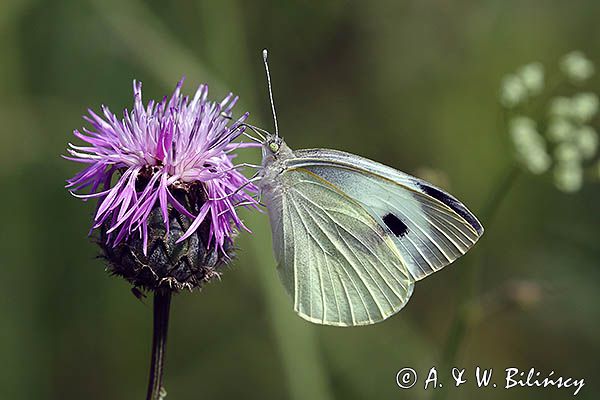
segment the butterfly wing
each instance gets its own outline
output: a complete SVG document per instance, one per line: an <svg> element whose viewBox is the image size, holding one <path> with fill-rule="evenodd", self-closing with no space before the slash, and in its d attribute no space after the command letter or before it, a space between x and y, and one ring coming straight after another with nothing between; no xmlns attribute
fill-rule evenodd
<svg viewBox="0 0 600 400"><path fill-rule="evenodd" d="M394 242L403 262L415 280L419 280L449 264L467 252L483 233L483 228L475 216L457 199L440 189L424 181L381 164L355 155L339 151L322 149L294 151L295 157L287 161L288 168L303 168L315 174L363 206Z"/></svg>
<svg viewBox="0 0 600 400"><path fill-rule="evenodd" d="M412 293L413 280L402 261L396 246L384 229L359 203L322 178L304 168L290 168L278 175L276 184L264 190L263 197L270 215L275 253L278 263L278 270L285 287L294 299L294 309L302 317L312 322L338 326L351 326L371 324L383 320L397 312L405 305Z"/></svg>

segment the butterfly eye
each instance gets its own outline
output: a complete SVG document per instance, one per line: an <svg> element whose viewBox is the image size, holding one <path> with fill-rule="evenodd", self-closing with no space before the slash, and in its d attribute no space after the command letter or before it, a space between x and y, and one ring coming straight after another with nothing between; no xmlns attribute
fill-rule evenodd
<svg viewBox="0 0 600 400"><path fill-rule="evenodd" d="M276 142L271 142L270 144L269 142L269 147L272 152L275 153L279 151L279 147L280 147L278 143Z"/></svg>

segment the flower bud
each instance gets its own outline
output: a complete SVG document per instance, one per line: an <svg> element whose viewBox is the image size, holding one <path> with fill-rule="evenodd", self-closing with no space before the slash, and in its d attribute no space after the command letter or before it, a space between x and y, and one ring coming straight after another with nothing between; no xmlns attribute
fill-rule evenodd
<svg viewBox="0 0 600 400"><path fill-rule="evenodd" d="M547 171L550 167L551 163L551 159L545 150L541 149L533 149L528 152L523 154L522 157L525 163L525 165L531 173L538 175L543 173Z"/></svg>
<svg viewBox="0 0 600 400"><path fill-rule="evenodd" d="M577 162L572 161L570 162L561 162L557 164L554 170L554 181L557 188L563 192L572 193L581 189L583 181L583 171L580 164Z"/></svg>
<svg viewBox="0 0 600 400"><path fill-rule="evenodd" d="M536 62L534 63L530 63L525 65L519 69L518 74L524 87L528 90L531 95L535 95L540 93L544 86L544 69L541 63Z"/></svg>
<svg viewBox="0 0 600 400"><path fill-rule="evenodd" d="M583 53L579 51L573 51L563 57L560 63L561 70L566 74L569 79L575 83L579 83L589 79L593 75L595 70L594 65L589 59L587 59Z"/></svg>
<svg viewBox="0 0 600 400"><path fill-rule="evenodd" d="M520 104L527 96L527 89L519 77L511 74L506 76L503 80L501 84L500 95L500 101L504 106L508 108L512 108Z"/></svg>
<svg viewBox="0 0 600 400"><path fill-rule="evenodd" d="M509 301L518 306L525 309L537 306L542 300L544 295L542 286L538 282L523 280L510 282L507 286L507 293Z"/></svg>
<svg viewBox="0 0 600 400"><path fill-rule="evenodd" d="M523 148L537 145L542 139L536 130L536 122L529 118L520 116L512 118L509 124L510 135L516 148Z"/></svg>
<svg viewBox="0 0 600 400"><path fill-rule="evenodd" d="M548 126L547 133L548 139L557 142L565 141L574 138L575 129L571 123L567 120L562 118L552 118Z"/></svg>
<svg viewBox="0 0 600 400"><path fill-rule="evenodd" d="M572 114L573 118L582 123L587 122L593 117L595 116L598 111L599 103L598 97L593 93L579 93L574 96L572 100Z"/></svg>
<svg viewBox="0 0 600 400"><path fill-rule="evenodd" d="M559 162L563 163L580 162L581 158L581 154L579 149L576 144L569 142L562 142L555 148L554 153L555 159Z"/></svg>
<svg viewBox="0 0 600 400"><path fill-rule="evenodd" d="M575 141L584 159L589 159L593 158L596 153L598 146L598 134L592 127L588 126L583 126L577 130L575 136Z"/></svg>

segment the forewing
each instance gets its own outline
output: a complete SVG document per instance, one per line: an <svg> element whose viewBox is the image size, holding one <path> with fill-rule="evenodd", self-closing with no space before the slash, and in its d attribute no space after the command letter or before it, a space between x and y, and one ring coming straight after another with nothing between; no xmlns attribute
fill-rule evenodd
<svg viewBox="0 0 600 400"><path fill-rule="evenodd" d="M475 216L457 199L440 189L424 181L370 160L347 153L331 150L318 149L299 151L295 153L297 157L289 161L289 168L304 168L319 176L362 205L394 241L403 261L416 281L421 279L449 264L467 252L476 242L483 233L483 228Z"/></svg>
<svg viewBox="0 0 600 400"><path fill-rule="evenodd" d="M396 247L387 233L361 205L321 178L303 168L286 170L280 177L281 190L269 206L273 228L275 252L278 259L278 269L283 283L294 299L294 310L308 321L329 325L348 326L371 324L383 320L397 312L406 304L412 292L413 283Z"/></svg>

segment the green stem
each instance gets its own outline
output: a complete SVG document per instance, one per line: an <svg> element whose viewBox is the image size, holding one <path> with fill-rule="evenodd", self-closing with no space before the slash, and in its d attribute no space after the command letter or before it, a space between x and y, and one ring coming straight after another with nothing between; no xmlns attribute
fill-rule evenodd
<svg viewBox="0 0 600 400"><path fill-rule="evenodd" d="M492 221L511 188L518 178L522 171L521 167L514 163L503 175L498 185L494 186L486 202L482 207L479 215L485 224L489 225Z"/></svg>
<svg viewBox="0 0 600 400"><path fill-rule="evenodd" d="M468 278L464 280L463 297L458 308L457 314L453 321L448 333L445 346L442 353L441 368L442 373L448 374L456 361L458 353L466 335L473 321L473 310L474 300L478 294L479 288L482 259L481 250L472 256L466 272ZM503 173L497 184L493 186L490 193L479 214L484 226L488 229L511 188L517 180L521 172L520 166L514 164L507 171ZM446 385L443 390L434 391L433 399L442 399L446 397L447 389L450 385Z"/></svg>
<svg viewBox="0 0 600 400"><path fill-rule="evenodd" d="M166 395L162 382L168 330L171 295L173 293L167 289L157 289L154 294L154 305L153 336L152 351L149 378L147 394L146 400L162 400Z"/></svg>

